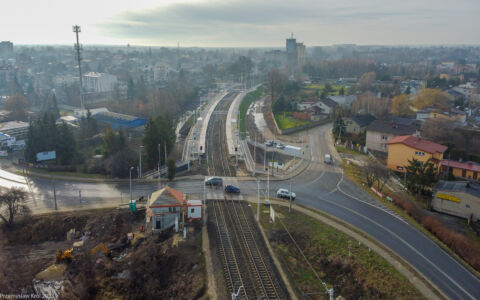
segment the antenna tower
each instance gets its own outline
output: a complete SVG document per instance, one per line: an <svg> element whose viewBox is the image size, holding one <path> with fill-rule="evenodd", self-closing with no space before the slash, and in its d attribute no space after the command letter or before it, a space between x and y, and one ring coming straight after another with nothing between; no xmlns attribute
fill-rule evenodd
<svg viewBox="0 0 480 300"><path fill-rule="evenodd" d="M81 31L81 27L77 25L73 26L73 31L76 35L76 44L74 44L74 48L76 52L78 65L80 84L80 93L81 109L83 110L85 109L83 95L84 97L83 88L83 82L81 64L82 56L81 58L81 53L82 47L79 42L79 34Z"/></svg>

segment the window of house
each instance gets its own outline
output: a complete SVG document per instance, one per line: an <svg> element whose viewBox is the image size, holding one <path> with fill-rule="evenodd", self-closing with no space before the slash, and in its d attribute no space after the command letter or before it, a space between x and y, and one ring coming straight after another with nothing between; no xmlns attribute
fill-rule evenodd
<svg viewBox="0 0 480 300"><path fill-rule="evenodd" d="M194 213L194 208L191 208L191 213Z"/></svg>
<svg viewBox="0 0 480 300"><path fill-rule="evenodd" d="M387 136L383 136L383 134L381 138L383 140L387 140Z"/></svg>
<svg viewBox="0 0 480 300"><path fill-rule="evenodd" d="M415 154L416 155L420 156L424 156L426 154L423 152L416 151Z"/></svg>
<svg viewBox="0 0 480 300"><path fill-rule="evenodd" d="M466 204L466 208L470 208L470 205L468 204Z"/></svg>

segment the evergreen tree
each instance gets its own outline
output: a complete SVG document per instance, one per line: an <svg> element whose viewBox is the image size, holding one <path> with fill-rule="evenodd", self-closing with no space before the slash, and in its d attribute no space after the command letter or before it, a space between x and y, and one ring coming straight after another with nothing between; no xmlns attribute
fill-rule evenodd
<svg viewBox="0 0 480 300"><path fill-rule="evenodd" d="M56 120L57 119L60 117L60 113L57 102L56 95L54 94L52 94L52 111Z"/></svg>
<svg viewBox="0 0 480 300"><path fill-rule="evenodd" d="M135 86L132 78L130 76L128 81L127 88L127 99L130 100L130 101L134 99L135 95Z"/></svg>
<svg viewBox="0 0 480 300"><path fill-rule="evenodd" d="M58 127L56 138L56 149L57 163L60 163L62 165L68 165L72 163L75 157L76 153L76 142L72 131L70 127L65 122L61 122L63 123Z"/></svg>
<svg viewBox="0 0 480 300"><path fill-rule="evenodd" d="M110 156L116 152L116 145L117 141L116 135L114 131L110 125L109 127L107 127L105 131L105 135L103 139L104 143L104 153L103 153L105 157L109 157Z"/></svg>

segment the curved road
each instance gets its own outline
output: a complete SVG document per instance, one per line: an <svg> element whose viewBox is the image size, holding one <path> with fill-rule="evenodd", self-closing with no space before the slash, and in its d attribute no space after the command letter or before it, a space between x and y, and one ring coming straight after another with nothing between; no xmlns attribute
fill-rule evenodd
<svg viewBox="0 0 480 300"><path fill-rule="evenodd" d="M367 233L407 261L427 278L451 299L480 299L480 279L421 232L390 211L350 181L344 179L338 167L326 165L320 159L329 151L327 134L330 128L328 125L310 131L310 147L314 152L313 159L307 169L293 180L294 191L297 195L297 202L320 210L344 221ZM118 204L123 197L123 203L127 203L129 198L129 183L89 183L62 181L56 181L55 186L58 208L82 205L91 207ZM0 186L7 187L16 186L28 188L32 197L28 200L31 208L36 212L50 211L54 209L53 192L53 181L47 179L31 178L27 181L21 176L0 170ZM203 191L203 181L199 180L175 181L170 185L187 193L202 195ZM157 183L134 183L134 197L149 194L160 187ZM255 195L257 186L255 181L237 181L243 193ZM270 183L271 197L278 187L288 187L290 181L273 181ZM79 190L83 195L80 203Z"/></svg>

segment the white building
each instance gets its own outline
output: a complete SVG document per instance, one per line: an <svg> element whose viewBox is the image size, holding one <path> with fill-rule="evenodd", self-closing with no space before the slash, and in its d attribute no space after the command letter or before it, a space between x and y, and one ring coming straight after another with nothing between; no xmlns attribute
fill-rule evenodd
<svg viewBox="0 0 480 300"><path fill-rule="evenodd" d="M111 74L92 72L83 75L83 86L85 91L90 92L109 92L113 91L114 87L117 82L117 77Z"/></svg>

